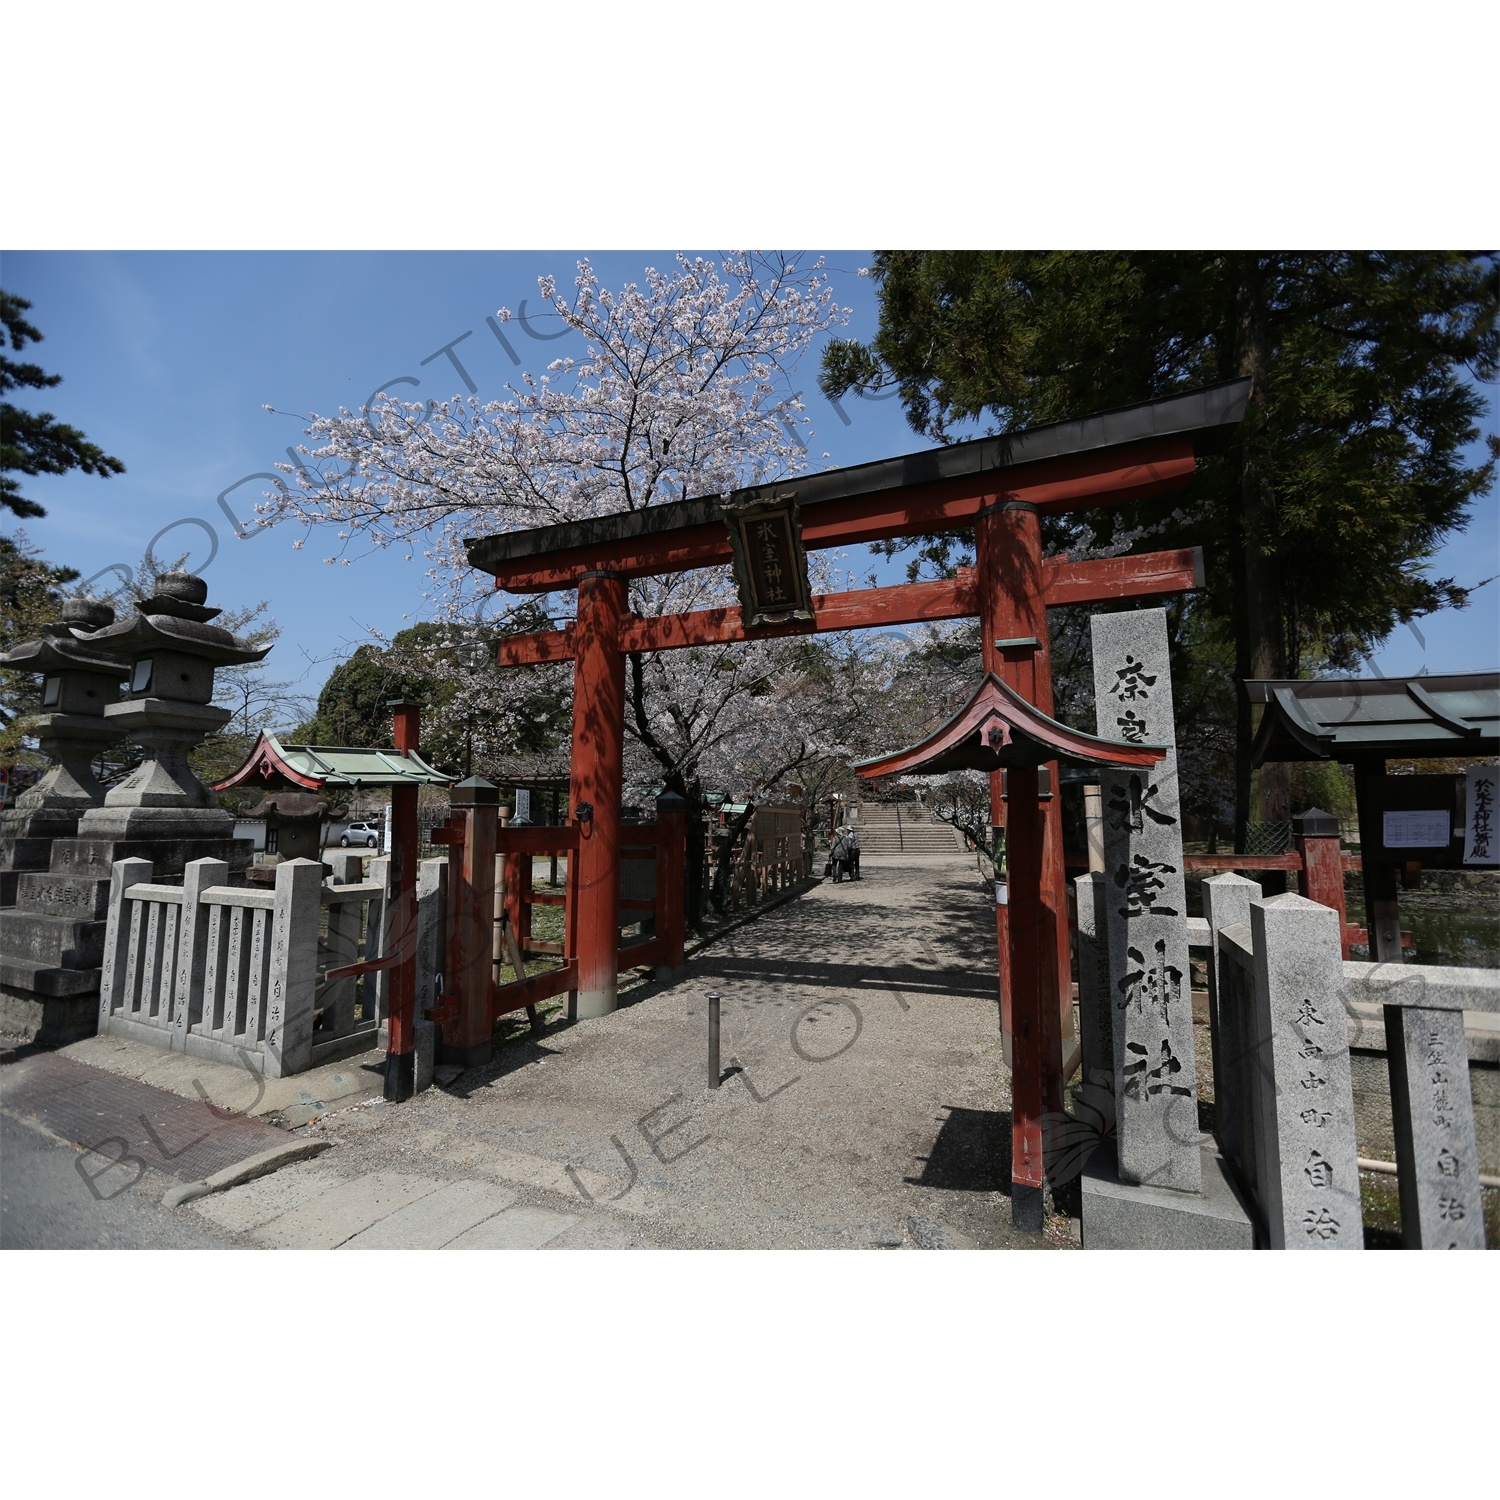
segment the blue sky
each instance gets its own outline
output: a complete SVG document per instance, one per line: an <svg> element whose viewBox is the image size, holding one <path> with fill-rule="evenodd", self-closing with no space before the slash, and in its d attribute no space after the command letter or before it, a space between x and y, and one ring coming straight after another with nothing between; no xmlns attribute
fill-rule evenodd
<svg viewBox="0 0 1500 1500"><path fill-rule="evenodd" d="M92 574L117 562L132 566L161 529L183 521L156 542L158 556L190 550L189 566L201 570L212 543L202 522L213 528L219 550L206 570L211 602L231 607L267 599L284 633L272 659L277 677L302 679L298 691L315 692L336 659L376 629L389 633L422 614L423 561L404 562L398 549L355 557L351 567L324 564L335 543L315 537L293 552L301 528L282 527L237 541L216 497L246 476L269 471L303 435L292 414L357 407L398 374L421 380L402 394L446 398L460 388L447 358L421 363L467 331L458 353L484 399L501 397L505 383L582 344L573 336L543 343L513 321L506 330L522 366L514 366L484 322L500 306L538 308L537 275L551 273L567 288L579 255L574 252L361 252L63 253L28 251L4 255L3 285L34 303L30 316L46 339L27 354L65 379L54 391L25 394L25 405L46 407L126 463L127 473L105 481L77 474L29 481L25 490L50 512L24 528L49 557ZM1489 584L1466 612L1447 611L1396 632L1376 660L1386 673L1494 668L1500 659L1500 584ZM817 392L815 354L795 374L817 431L812 451L845 465L925 447L904 423L897 401L846 401L839 412ZM1471 584L1500 570L1500 527L1494 493L1434 563L1435 570ZM868 338L878 310L872 285L855 274L869 253L828 254L839 301L854 308L849 334ZM645 264L668 265L672 255L612 252L590 256L607 286L638 277ZM236 515L246 514L267 482L253 479L225 497ZM854 562L896 582L901 566ZM1495 391L1490 387L1489 429L1495 426Z"/></svg>

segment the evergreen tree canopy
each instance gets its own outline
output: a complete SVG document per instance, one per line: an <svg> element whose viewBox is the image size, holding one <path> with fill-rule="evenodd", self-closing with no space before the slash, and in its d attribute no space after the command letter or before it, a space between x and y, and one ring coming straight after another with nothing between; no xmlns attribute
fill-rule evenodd
<svg viewBox="0 0 1500 1500"><path fill-rule="evenodd" d="M388 662L387 653L374 644L363 644L331 673L319 695L315 717L295 731L296 741L331 746L364 747L392 744L391 711L386 705L390 699L407 698L424 702L430 697L431 682L424 676L399 672Z"/></svg>
<svg viewBox="0 0 1500 1500"><path fill-rule="evenodd" d="M422 752L437 765L459 774L503 775L502 764L508 757L544 755L567 738L570 728L566 674L535 668L500 670L497 664L498 628L422 622L395 635L387 649L365 643L331 673L319 697L315 717L294 732L296 741L335 746L390 745L392 741L391 699L406 698L423 704ZM546 621L523 609L509 630L536 629Z"/></svg>
<svg viewBox="0 0 1500 1500"><path fill-rule="evenodd" d="M64 596L62 586L80 577L76 569L50 564L19 530L14 537L0 536L0 652L6 652L25 641L37 638L46 626L59 619ZM33 772L43 764L41 756L23 749L24 720L41 709L41 685L33 672L0 668L0 763L28 766Z"/></svg>
<svg viewBox="0 0 1500 1500"><path fill-rule="evenodd" d="M20 483L9 474L64 474L75 468L102 477L125 472L123 463L86 439L81 430L55 420L51 413L28 413L5 401L0 408L0 503L19 517L42 517L46 512L41 505L20 495ZM18 352L29 342L41 342L42 334L21 315L32 306L27 300L0 291L0 314L11 351ZM57 386L63 377L45 372L35 363L18 363L0 352L0 393L23 387L44 388Z"/></svg>
<svg viewBox="0 0 1500 1500"><path fill-rule="evenodd" d="M1317 663L1351 668L1400 623L1468 599L1454 579L1428 576L1427 563L1448 535L1466 526L1473 501L1489 492L1500 447L1492 436L1488 461L1470 463L1462 450L1476 439L1484 401L1466 377L1493 382L1499 354L1496 257L1439 252L1338 252L1312 253L912 251L877 254L873 271L881 296L880 326L872 343L834 342L824 352L821 386L827 394L895 387L914 429L945 442L964 421L1009 431L1166 396L1211 382L1248 376L1252 383L1248 413L1227 456L1203 462L1189 492L1090 515L1048 527L1053 544L1104 539L1144 526L1151 546L1200 544L1205 548L1209 586L1187 609L1206 612L1198 637L1218 631L1232 647L1235 677L1295 677ZM1236 822L1249 817L1251 712L1241 690L1237 714ZM948 569L956 559L954 537L919 538L917 562ZM1286 817L1273 794L1264 815Z"/></svg>

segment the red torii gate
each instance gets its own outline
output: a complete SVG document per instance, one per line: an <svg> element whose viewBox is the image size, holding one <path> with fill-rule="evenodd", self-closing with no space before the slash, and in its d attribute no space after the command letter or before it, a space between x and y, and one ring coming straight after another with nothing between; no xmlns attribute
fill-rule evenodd
<svg viewBox="0 0 1500 1500"><path fill-rule="evenodd" d="M468 543L470 565L495 575L497 588L518 594L577 588L576 622L566 629L510 638L499 649L501 667L574 659L575 689L571 784L572 817L580 824L578 1016L601 1015L615 1008L618 955L617 908L623 766L625 654L832 630L866 628L977 615L982 623L983 668L1048 717L1053 705L1046 610L1048 606L1163 597L1202 585L1202 558L1197 549L1079 562L1041 556L1040 517L1156 496L1188 485L1198 457L1223 450L1244 411L1250 382L1239 380L1152 403L716 497L693 499L588 521L495 535ZM812 621L746 628L737 608L642 619L627 609L627 579L725 564L734 555L727 515L794 490L803 547L825 548L947 530L974 529L977 566L954 579L820 596L811 599ZM1040 888L1058 955L1046 1003L1062 1014L1071 998L1058 978L1071 972L1059 798L1046 805ZM1042 1058L1041 1099L1046 1110L1063 1108L1060 1057ZM998 771L991 778L992 822L1004 823Z"/></svg>

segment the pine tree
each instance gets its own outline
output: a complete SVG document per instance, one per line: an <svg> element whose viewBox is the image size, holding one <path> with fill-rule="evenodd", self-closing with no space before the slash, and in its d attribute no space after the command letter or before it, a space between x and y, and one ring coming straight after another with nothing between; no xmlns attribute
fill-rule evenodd
<svg viewBox="0 0 1500 1500"><path fill-rule="evenodd" d="M1248 376L1252 383L1247 415L1227 456L1203 462L1189 492L1087 517L1103 535L1149 526L1149 546L1201 544L1208 564L1208 587L1184 609L1206 616L1177 635L1206 643L1217 633L1232 651L1235 679L1299 676L1312 666L1354 667L1400 623L1468 600L1454 579L1429 577L1424 567L1446 537L1466 526L1472 502L1490 491L1500 444L1491 436L1488 461L1468 464L1462 450L1476 438L1484 401L1464 375L1493 382L1499 353L1496 257L1454 253L956 252L881 252L872 268L881 296L880 326L870 345L834 342L825 350L821 383L828 395L894 385L915 430L947 442L966 420L1003 432L1160 397L1213 381ZM1239 836L1251 814L1251 707L1241 687L1235 707L1235 821ZM1257 817L1280 821L1290 814L1285 768L1262 779ZM917 562L941 569L955 562L954 538L919 538ZM1055 545L1083 530L1062 520L1048 528Z"/></svg>
<svg viewBox="0 0 1500 1500"><path fill-rule="evenodd" d="M104 477L125 472L125 465L88 440L80 430L57 420L49 413L29 413L5 401L0 408L0 503L21 518L45 516L44 507L20 494L20 482L8 476L13 472L34 476L40 474L64 474L74 469ZM12 353L21 351L28 342L41 342L42 334L22 316L32 305L25 299L0 291L0 314ZM42 389L58 386L63 377L45 372L36 363L18 363L0 353L0 393L23 387Z"/></svg>

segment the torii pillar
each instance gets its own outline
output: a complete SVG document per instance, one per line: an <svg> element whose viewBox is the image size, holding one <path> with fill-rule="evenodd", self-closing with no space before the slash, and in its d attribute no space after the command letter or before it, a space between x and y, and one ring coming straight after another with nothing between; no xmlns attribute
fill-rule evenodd
<svg viewBox="0 0 1500 1500"><path fill-rule="evenodd" d="M1036 768L1011 768L1009 814L1002 793L1002 771L990 772L992 825L1006 825L1007 855L1017 888L1040 888L1041 904L996 907L1003 1027L1008 1021L1016 1096L1013 1102L1013 1178L1016 1190L1036 1203L1017 1204L1018 1223L1039 1221L1044 1184L1041 1116L1063 1112L1062 1040L1071 1004L1071 967L1058 763L1048 762L1053 796L1038 804ZM974 522L983 666L1050 719L1054 708L1038 507L1000 494L982 505Z"/></svg>
<svg viewBox="0 0 1500 1500"><path fill-rule="evenodd" d="M602 1016L617 1008L619 928L619 869L623 780L624 700L624 654L620 647L621 628L628 614L627 583L621 574L601 571L587 573L578 580L571 783L572 814L579 827L578 861L577 908L578 992L571 1012L578 1018Z"/></svg>

